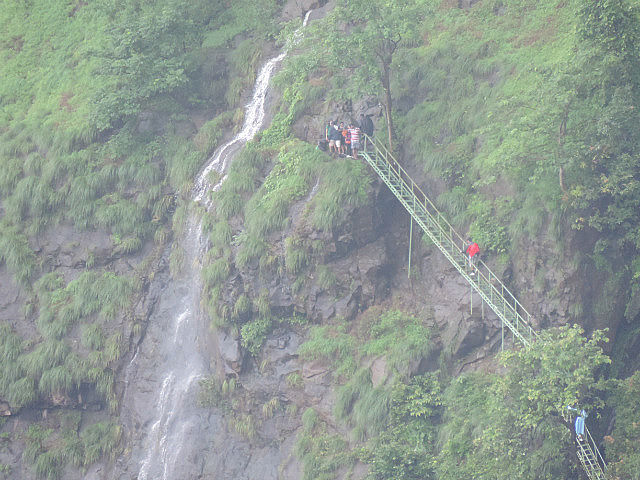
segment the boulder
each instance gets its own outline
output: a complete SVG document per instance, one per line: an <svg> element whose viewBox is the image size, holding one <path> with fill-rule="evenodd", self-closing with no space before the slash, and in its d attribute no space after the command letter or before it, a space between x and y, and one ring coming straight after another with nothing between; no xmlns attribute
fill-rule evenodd
<svg viewBox="0 0 640 480"><path fill-rule="evenodd" d="M487 328L482 318L478 315L474 315L467 317L463 316L458 325L458 330L453 342L453 352L455 356L459 358L463 357L471 352L475 349L483 345L486 339Z"/></svg>
<svg viewBox="0 0 640 480"><path fill-rule="evenodd" d="M218 332L217 342L217 346L220 356L223 361L224 365L225 374L239 374L242 368L242 352L238 339L225 332Z"/></svg>

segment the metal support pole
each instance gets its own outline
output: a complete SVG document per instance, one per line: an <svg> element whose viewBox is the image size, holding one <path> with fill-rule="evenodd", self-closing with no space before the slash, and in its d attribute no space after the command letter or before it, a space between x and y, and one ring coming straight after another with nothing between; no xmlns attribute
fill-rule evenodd
<svg viewBox="0 0 640 480"><path fill-rule="evenodd" d="M410 278L411 268L412 239L413 235L413 216L410 215L410 233L409 244L408 265L408 278Z"/></svg>
<svg viewBox="0 0 640 480"><path fill-rule="evenodd" d="M505 350L504 349L504 323L502 320L501 325L501 351Z"/></svg>
<svg viewBox="0 0 640 480"><path fill-rule="evenodd" d="M473 314L473 286L470 285L470 314Z"/></svg>

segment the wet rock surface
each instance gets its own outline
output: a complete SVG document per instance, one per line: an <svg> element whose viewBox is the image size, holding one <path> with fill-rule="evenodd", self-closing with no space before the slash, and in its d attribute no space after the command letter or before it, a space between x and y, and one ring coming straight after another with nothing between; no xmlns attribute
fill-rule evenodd
<svg viewBox="0 0 640 480"><path fill-rule="evenodd" d="M283 19L288 20L299 18L304 18L305 14L310 10L313 10L311 20L319 18L332 8L335 3L335 0L288 0L283 10L282 17Z"/></svg>
<svg viewBox="0 0 640 480"><path fill-rule="evenodd" d="M0 267L0 321L11 323L15 328L16 320L22 316L24 306L25 298L21 288L15 283L12 275L4 267Z"/></svg>

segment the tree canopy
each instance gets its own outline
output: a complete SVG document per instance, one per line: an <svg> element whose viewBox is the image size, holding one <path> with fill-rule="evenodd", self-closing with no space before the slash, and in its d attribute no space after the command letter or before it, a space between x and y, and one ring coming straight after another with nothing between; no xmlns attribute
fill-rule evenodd
<svg viewBox="0 0 640 480"><path fill-rule="evenodd" d="M428 13L428 2L424 0L411 0L403 2L355 0L340 2L327 19L333 34L320 36L320 53L324 52L329 68L344 72L349 78L350 92L353 96L372 94L379 96L381 103L385 106L389 145L392 146L395 135L393 124L393 99L391 87L392 66L394 55L400 46L409 44L417 38L421 19Z"/></svg>

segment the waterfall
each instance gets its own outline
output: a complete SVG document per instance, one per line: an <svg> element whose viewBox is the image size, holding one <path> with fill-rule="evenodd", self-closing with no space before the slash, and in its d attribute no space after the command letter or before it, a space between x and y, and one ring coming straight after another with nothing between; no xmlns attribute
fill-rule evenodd
<svg viewBox="0 0 640 480"><path fill-rule="evenodd" d="M204 340L207 335L208 325L200 311L200 275L197 261L204 248L201 223L192 217L182 245L186 249L185 273L167 283L153 308L144 342L137 349L124 375L123 419L132 433L131 465L120 466L125 470L135 469L139 480L167 480L181 478L200 478L204 467L204 459L211 437L221 426L213 420L210 412L197 407L198 381L210 373ZM211 207L210 191L218 189L225 179L224 173L235 155L263 126L265 115L265 101L273 72L299 38L301 30L307 24L311 10L306 14L302 27L295 32L289 45L278 55L267 61L259 71L251 100L245 107L245 119L241 131L214 153L196 179L192 199L203 204L207 209ZM209 179L211 171L217 171L221 179L212 185Z"/></svg>
<svg viewBox="0 0 640 480"><path fill-rule="evenodd" d="M245 119L241 131L231 140L218 149L208 161L206 166L198 177L194 191L194 200L200 202L208 191L217 190L223 181L224 177L213 187L207 179L212 170L221 174L225 171L229 161L238 148L253 138L262 126L265 113L264 108L267 91L272 74L275 68L284 58L287 54L289 47L296 44L302 34L299 28L294 34L291 42L282 53L266 62L259 72L254 89L252 100L245 108ZM312 10L306 13L301 29L306 26ZM210 199L206 199L205 206L210 207Z"/></svg>

